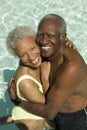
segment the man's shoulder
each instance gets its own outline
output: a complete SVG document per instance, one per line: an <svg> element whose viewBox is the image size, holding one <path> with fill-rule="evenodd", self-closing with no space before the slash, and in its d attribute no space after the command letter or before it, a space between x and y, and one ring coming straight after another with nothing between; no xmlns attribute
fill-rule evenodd
<svg viewBox="0 0 87 130"><path fill-rule="evenodd" d="M68 61L66 65L65 64L64 74L66 75L67 73L68 77L71 76L72 78L76 78L78 81L78 77L80 80L81 75L85 75L86 70L87 72L87 67L86 63L82 57L78 52L73 53L75 52L71 53L71 56ZM86 73L86 75L87 75L87 74Z"/></svg>
<svg viewBox="0 0 87 130"><path fill-rule="evenodd" d="M69 48L70 49L65 49L65 54L64 52L65 60L66 62L67 60L67 65L70 65L70 68L72 68L80 66L80 68L82 64L84 66L86 64L83 58L80 54L80 53L73 49Z"/></svg>
<svg viewBox="0 0 87 130"><path fill-rule="evenodd" d="M80 74L83 73L84 68L86 68L87 71L87 69L86 64L82 58L76 54L77 55L72 56L68 58L65 58L63 65L58 69L57 73L57 77L60 77L61 76L65 78L71 76L72 77L73 76L77 77L75 76L78 75L80 72Z"/></svg>

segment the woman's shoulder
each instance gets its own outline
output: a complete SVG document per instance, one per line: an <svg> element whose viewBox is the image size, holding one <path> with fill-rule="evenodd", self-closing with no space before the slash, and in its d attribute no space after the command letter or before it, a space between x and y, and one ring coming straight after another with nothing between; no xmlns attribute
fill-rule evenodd
<svg viewBox="0 0 87 130"><path fill-rule="evenodd" d="M17 81L20 77L24 75L28 75L29 71L29 68L24 66L19 66L16 71L15 76L15 80Z"/></svg>

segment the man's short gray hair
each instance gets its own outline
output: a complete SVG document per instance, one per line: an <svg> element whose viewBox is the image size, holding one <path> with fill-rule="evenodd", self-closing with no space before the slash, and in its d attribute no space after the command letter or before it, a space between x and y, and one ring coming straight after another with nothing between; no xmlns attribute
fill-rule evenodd
<svg viewBox="0 0 87 130"><path fill-rule="evenodd" d="M56 14L48 14L44 16L41 20L38 26L38 30L40 26L43 21L47 19L56 19L58 22L58 26L60 26L60 34L62 35L66 33L66 23L63 17L60 16Z"/></svg>
<svg viewBox="0 0 87 130"><path fill-rule="evenodd" d="M15 27L12 31L10 31L6 39L6 45L9 52L16 56L15 50L14 49L15 47L15 43L20 40L28 36L30 36L34 38L35 40L36 34L32 29L31 27L27 26L19 26Z"/></svg>

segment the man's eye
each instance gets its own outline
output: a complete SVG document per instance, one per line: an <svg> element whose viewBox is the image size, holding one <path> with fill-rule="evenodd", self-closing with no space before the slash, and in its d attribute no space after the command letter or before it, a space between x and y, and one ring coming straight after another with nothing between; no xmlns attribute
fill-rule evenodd
<svg viewBox="0 0 87 130"><path fill-rule="evenodd" d="M39 38L42 38L43 36L43 34L37 34L38 39Z"/></svg>
<svg viewBox="0 0 87 130"><path fill-rule="evenodd" d="M55 35L49 34L48 33L48 37L51 38L55 38Z"/></svg>
<svg viewBox="0 0 87 130"><path fill-rule="evenodd" d="M54 38L54 35L50 34L48 34L49 39L50 38Z"/></svg>

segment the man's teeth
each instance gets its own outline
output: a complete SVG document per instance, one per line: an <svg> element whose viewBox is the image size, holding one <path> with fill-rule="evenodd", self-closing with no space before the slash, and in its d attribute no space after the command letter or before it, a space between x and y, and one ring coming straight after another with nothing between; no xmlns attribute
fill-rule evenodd
<svg viewBox="0 0 87 130"><path fill-rule="evenodd" d="M42 49L47 50L51 47L42 47Z"/></svg>

